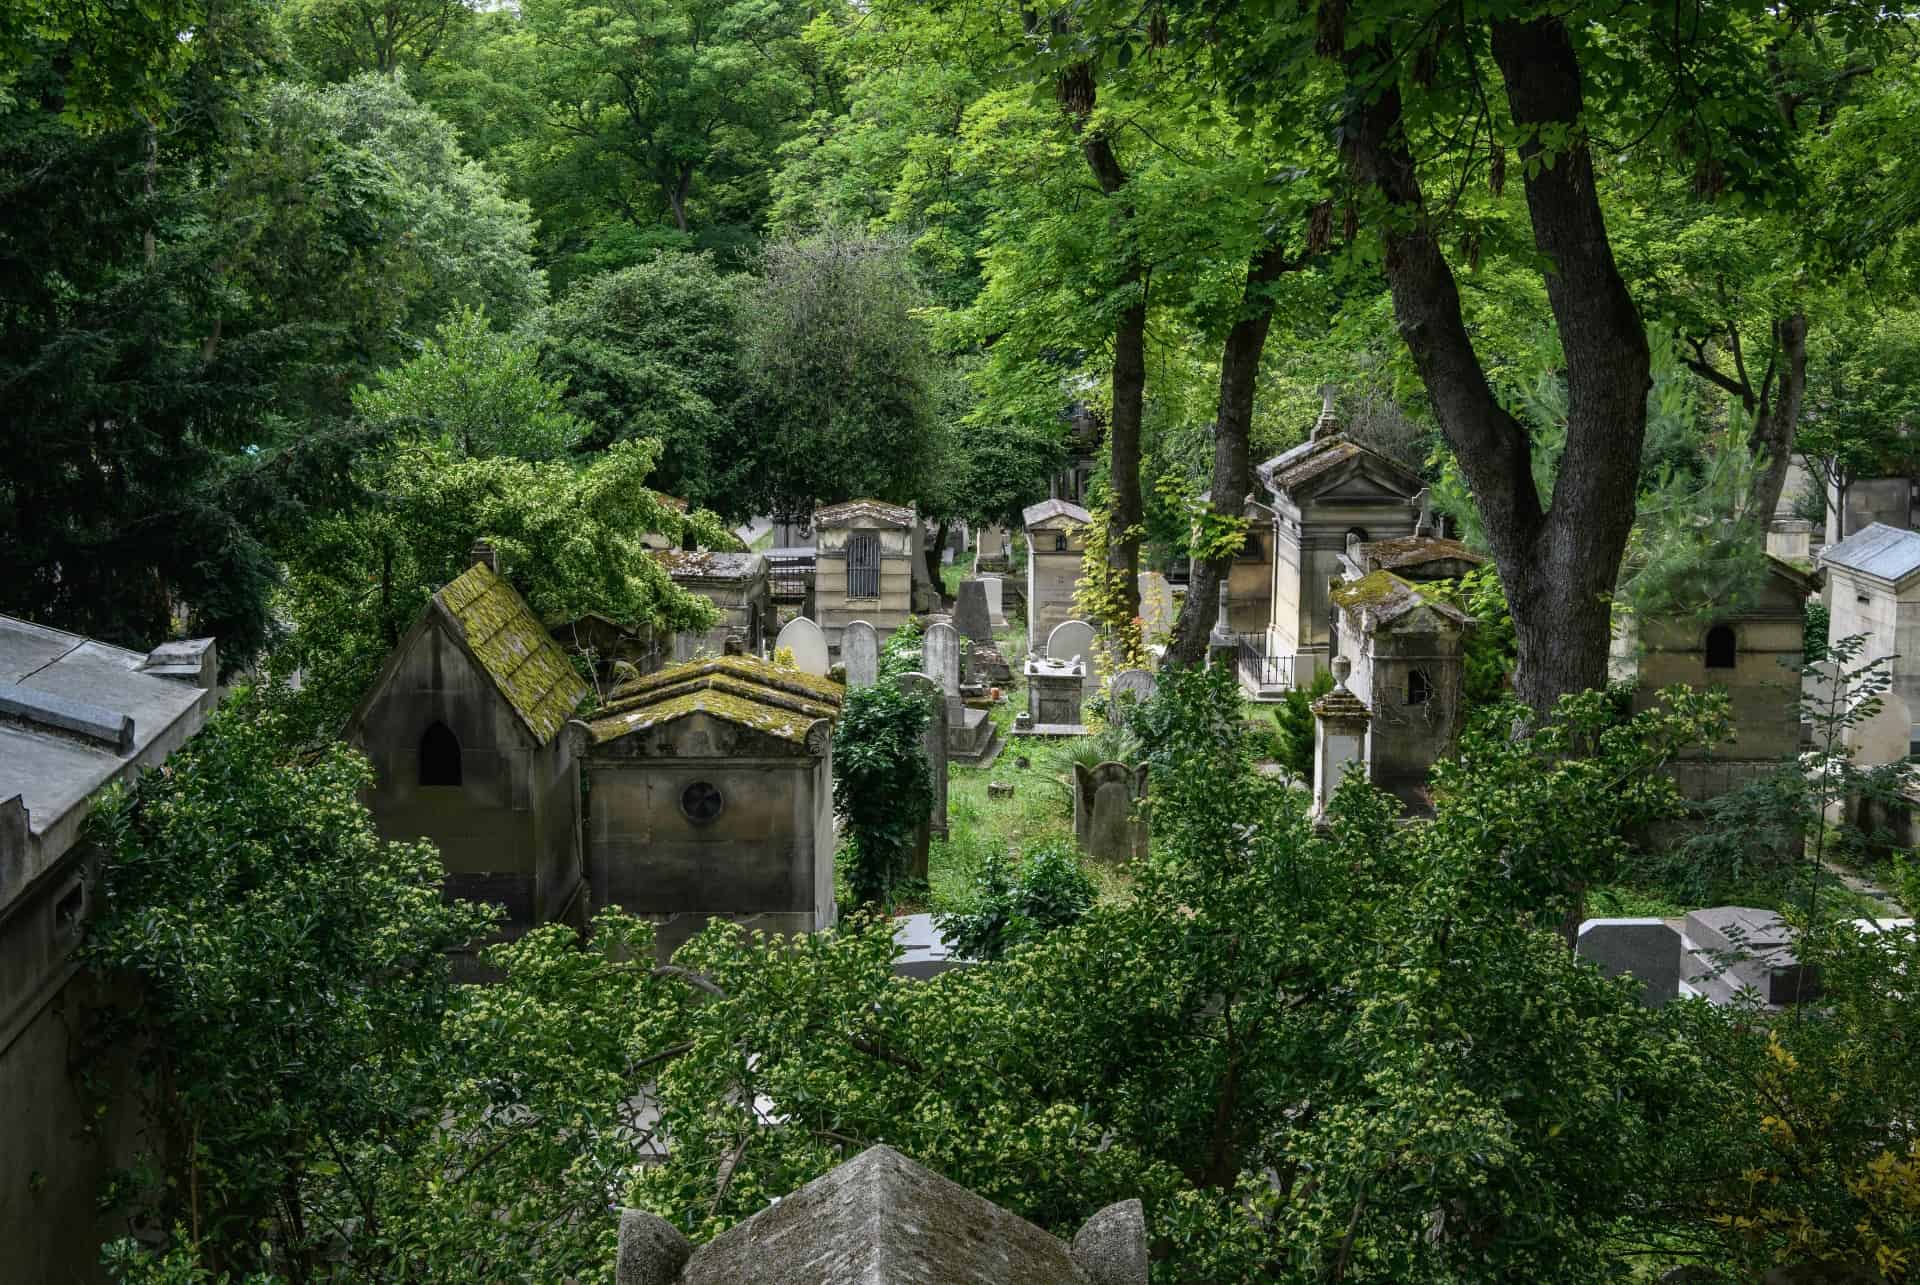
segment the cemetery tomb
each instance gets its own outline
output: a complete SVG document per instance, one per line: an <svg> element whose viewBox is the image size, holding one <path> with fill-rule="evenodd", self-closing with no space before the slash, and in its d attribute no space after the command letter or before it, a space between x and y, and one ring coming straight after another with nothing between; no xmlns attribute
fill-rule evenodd
<svg viewBox="0 0 1920 1285"><path fill-rule="evenodd" d="M1153 674L1145 669L1130 668L1121 671L1115 675L1110 687L1109 695L1114 702L1129 701L1142 705L1152 698L1157 690L1157 682Z"/></svg>
<svg viewBox="0 0 1920 1285"><path fill-rule="evenodd" d="M812 932L835 921L831 756L831 732L845 689L831 681L753 658L732 656L677 665L621 686L589 722L572 724L571 734L592 785L586 844L596 906L614 906L658 921L656 947L662 960L715 916L732 919L751 929L780 933Z"/></svg>
<svg viewBox="0 0 1920 1285"><path fill-rule="evenodd" d="M1004 595L1004 581L998 576L984 576L979 578L985 593L990 626L993 629L1005 628L1008 624L1005 614Z"/></svg>
<svg viewBox="0 0 1920 1285"><path fill-rule="evenodd" d="M877 632L871 624L865 621L854 621L847 626L842 635L841 652L848 687L870 686L878 681L879 647Z"/></svg>
<svg viewBox="0 0 1920 1285"><path fill-rule="evenodd" d="M922 535L914 509L867 498L819 508L812 517L817 546L814 582L815 617L830 647L837 650L844 627L859 618L873 625L883 642L916 611L916 586L927 579L923 561L918 555Z"/></svg>
<svg viewBox="0 0 1920 1285"><path fill-rule="evenodd" d="M1082 660L1086 685L1097 689L1100 677L1095 646L1097 634L1093 626L1082 620L1068 620L1055 627L1046 638L1046 655L1053 660Z"/></svg>
<svg viewBox="0 0 1920 1285"><path fill-rule="evenodd" d="M1825 601L1830 611L1829 639L1863 635L1867 642L1853 666L1891 657L1892 693L1910 710L1920 710L1920 533L1875 523L1822 550L1818 564L1826 576Z"/></svg>
<svg viewBox="0 0 1920 1285"><path fill-rule="evenodd" d="M1075 763L1074 816L1076 842L1082 851L1099 861L1115 864L1147 856L1149 836L1146 818L1138 813L1136 804L1146 796L1149 768L1104 761L1092 767Z"/></svg>
<svg viewBox="0 0 1920 1285"><path fill-rule="evenodd" d="M1308 441L1256 466L1256 476L1272 515L1271 535L1273 578L1270 618L1264 638L1258 641L1263 655L1279 663L1261 668L1277 691L1291 685L1307 686L1329 662L1334 607L1327 594L1331 581L1342 574L1342 560L1352 539L1357 545L1415 535L1418 524L1417 500L1426 485L1414 470L1347 437L1334 408L1333 388L1323 388L1323 409Z"/></svg>
<svg viewBox="0 0 1920 1285"><path fill-rule="evenodd" d="M505 905L508 936L556 919L584 923L584 889L579 841L580 774L571 743L561 732L590 689L518 593L487 561L480 561L433 596L390 654L378 677L349 720L343 738L368 756L376 778L362 796L383 838L433 841L446 867L448 895Z"/></svg>
<svg viewBox="0 0 1920 1285"><path fill-rule="evenodd" d="M1638 999L1646 1007L1660 1007L1678 995L1683 950L1681 933L1659 918L1599 918L1585 920L1579 927L1575 953L1597 965L1608 978L1629 972L1640 984Z"/></svg>
<svg viewBox="0 0 1920 1285"><path fill-rule="evenodd" d="M1053 499L1028 507L1023 514L1028 557L1026 595L1027 647L1030 652L1039 651L1055 626L1074 617L1073 599L1084 548L1084 528L1093 520L1087 510L1066 500Z"/></svg>
<svg viewBox="0 0 1920 1285"><path fill-rule="evenodd" d="M884 1146L877 1144L696 1248L674 1225L651 1213L629 1208L621 1217L615 1285L969 1285L1148 1285L1148 1252L1143 1208L1137 1199L1106 1207L1084 1223L1070 1244Z"/></svg>
<svg viewBox="0 0 1920 1285"><path fill-rule="evenodd" d="M932 786L932 803L929 816L916 843L914 863L909 875L922 879L927 875L928 846L926 837L930 834L945 838L948 833L948 804L949 782L948 757L948 706L940 683L924 672L911 671L897 676L896 685L903 694L921 697L927 704L930 714L928 725L922 735L922 750L928 763Z"/></svg>
<svg viewBox="0 0 1920 1285"><path fill-rule="evenodd" d="M954 626L962 636L978 643L992 643L993 629L985 585L981 580L967 580L959 584L954 615Z"/></svg>
<svg viewBox="0 0 1920 1285"><path fill-rule="evenodd" d="M1372 712L1347 686L1353 665L1345 656L1333 660L1334 688L1311 705L1315 720L1315 741L1312 814L1317 818L1323 816L1347 771L1366 769L1368 731Z"/></svg>
<svg viewBox="0 0 1920 1285"><path fill-rule="evenodd" d="M1026 661L1024 672L1028 693L1028 708L1016 727L1015 735L1086 735L1082 712L1085 693L1085 664L1072 660L1058 660L1035 656Z"/></svg>
<svg viewBox="0 0 1920 1285"><path fill-rule="evenodd" d="M1166 577L1159 572L1148 571L1138 574L1138 586L1141 604L1140 613L1143 633L1150 642L1170 634L1176 620L1176 615L1171 586ZM1264 619L1258 627L1264 629Z"/></svg>
<svg viewBox="0 0 1920 1285"><path fill-rule="evenodd" d="M961 762L978 763L989 759L996 747L996 728L987 710L967 707L961 699L961 661L962 639L952 625L937 621L926 628L922 648L926 669L938 683L944 698L947 729L947 751L950 758Z"/></svg>
<svg viewBox="0 0 1920 1285"><path fill-rule="evenodd" d="M720 621L710 630L701 632L683 631L674 635L671 659L676 663L700 656L726 654L731 643L734 650L759 655L765 647L767 634L776 620L768 559L759 554L743 552L710 552L702 550L661 550L651 554L677 585L713 603L720 612Z"/></svg>

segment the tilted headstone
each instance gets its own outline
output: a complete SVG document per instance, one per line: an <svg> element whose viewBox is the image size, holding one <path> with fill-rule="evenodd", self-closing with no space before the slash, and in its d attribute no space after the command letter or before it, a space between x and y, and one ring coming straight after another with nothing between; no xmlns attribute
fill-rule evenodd
<svg viewBox="0 0 1920 1285"><path fill-rule="evenodd" d="M786 650L792 654L795 666L802 672L824 678L830 669L830 653L825 637L817 624L805 617L799 617L790 622L780 630L775 642L775 651Z"/></svg>
<svg viewBox="0 0 1920 1285"><path fill-rule="evenodd" d="M1144 632L1149 639L1170 632L1175 622L1175 616L1171 586L1166 577L1158 572L1148 571L1139 574L1140 615Z"/></svg>
<svg viewBox="0 0 1920 1285"><path fill-rule="evenodd" d="M960 636L951 624L937 622L927 627L923 636L922 646L926 670L939 684L944 694L955 701L959 698L961 654Z"/></svg>
<svg viewBox="0 0 1920 1285"><path fill-rule="evenodd" d="M928 823L931 833L944 837L947 833L948 817L947 705L938 683L926 673L914 671L896 676L898 690L909 696L919 695L928 700L930 719L922 741L931 772L933 801ZM925 844L917 844L913 876L924 878L927 873Z"/></svg>
<svg viewBox="0 0 1920 1285"><path fill-rule="evenodd" d="M1575 953L1597 965L1608 978L1627 972L1641 983L1640 1002L1647 1007L1659 1007L1677 997L1681 971L1682 935L1660 918L1597 918L1584 921L1580 926Z"/></svg>
<svg viewBox="0 0 1920 1285"><path fill-rule="evenodd" d="M990 626L994 628L1004 628L1007 623L1004 611L1004 581L998 576L979 577L986 600Z"/></svg>
<svg viewBox="0 0 1920 1285"><path fill-rule="evenodd" d="M1144 765L1137 768L1115 762L1104 762L1090 768L1083 764L1075 763L1075 833L1079 847L1097 860L1116 863L1147 855L1148 832L1144 819L1134 816L1134 803L1146 793L1148 769Z"/></svg>
<svg viewBox="0 0 1920 1285"><path fill-rule="evenodd" d="M853 621L846 626L841 638L841 654L846 673L846 681L849 687L871 686L878 681L879 643L876 628L867 621Z"/></svg>
<svg viewBox="0 0 1920 1285"><path fill-rule="evenodd" d="M990 611L984 583L977 579L960 582L958 589L954 619L954 627L960 635L977 643L992 642L992 627Z"/></svg>
<svg viewBox="0 0 1920 1285"><path fill-rule="evenodd" d="M1138 668L1130 668L1121 671L1114 676L1110 690L1111 698L1116 705L1129 698L1136 703L1143 704L1152 699L1157 690L1157 681L1150 671Z"/></svg>

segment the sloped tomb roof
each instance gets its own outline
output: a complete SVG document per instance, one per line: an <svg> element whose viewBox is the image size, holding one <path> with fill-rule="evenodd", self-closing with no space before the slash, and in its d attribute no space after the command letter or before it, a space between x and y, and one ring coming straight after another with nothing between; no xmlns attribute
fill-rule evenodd
<svg viewBox="0 0 1920 1285"><path fill-rule="evenodd" d="M590 689L514 587L483 563L476 563L433 596L435 604L465 647L540 746L552 740Z"/></svg>

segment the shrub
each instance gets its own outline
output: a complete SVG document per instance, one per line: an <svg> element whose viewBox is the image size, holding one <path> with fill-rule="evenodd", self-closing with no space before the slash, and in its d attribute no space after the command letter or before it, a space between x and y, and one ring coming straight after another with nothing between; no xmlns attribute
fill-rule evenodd
<svg viewBox="0 0 1920 1285"><path fill-rule="evenodd" d="M932 804L931 774L920 741L931 716L924 700L902 692L889 682L849 690L834 746L834 802L846 821L847 883L855 903L883 902L903 875L918 827L926 821Z"/></svg>
<svg viewBox="0 0 1920 1285"><path fill-rule="evenodd" d="M1076 921L1092 908L1097 898L1097 886L1081 866L1077 854L1063 842L1049 841L1029 849L1014 869L1003 855L990 856L977 878L978 909L969 914L942 915L937 922L955 952L974 959L997 960L1011 947L1034 940L1051 930Z"/></svg>

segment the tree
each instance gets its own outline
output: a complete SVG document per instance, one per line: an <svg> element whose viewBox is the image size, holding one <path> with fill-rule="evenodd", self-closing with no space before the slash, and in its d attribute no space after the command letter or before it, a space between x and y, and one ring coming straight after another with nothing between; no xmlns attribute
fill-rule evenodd
<svg viewBox="0 0 1920 1285"><path fill-rule="evenodd" d="M339 1218L363 1220L359 1244L377 1244L381 1171L360 1165L365 1151L433 1133L436 1117L421 1110L437 1093L439 1025L459 997L445 953L491 930L497 915L489 908L441 899L441 861L429 844L382 842L355 794L372 780L366 761L338 742L298 759L288 753L283 714L257 694L218 712L188 748L94 813L89 825L105 852L99 910L80 956L130 1000L104 1012L94 1038L100 1050L131 1048L153 1179L127 1178L136 1207L150 1227L181 1227L207 1267L221 1271L273 1270L292 1280L312 1280L336 1243Z"/></svg>
<svg viewBox="0 0 1920 1285"><path fill-rule="evenodd" d="M372 385L355 388L354 410L384 438L419 437L445 442L466 457L510 456L533 461L566 458L586 437L587 425L563 408L564 385L540 377L536 347L491 330L482 311L463 309L453 311L415 358L378 373Z"/></svg>
<svg viewBox="0 0 1920 1285"><path fill-rule="evenodd" d="M891 680L850 690L837 730L834 806L845 819L848 889L857 905L886 901L907 873L916 832L927 823L933 801L931 771L920 740L930 718L925 695L904 693Z"/></svg>
<svg viewBox="0 0 1920 1285"><path fill-rule="evenodd" d="M909 504L935 486L934 365L929 339L918 311L923 299L900 242L834 230L768 248L762 278L748 291L741 316L739 431L732 453L741 483L724 498L724 513L810 513L814 506L862 496Z"/></svg>
<svg viewBox="0 0 1920 1285"><path fill-rule="evenodd" d="M736 483L733 403L739 384L740 279L720 272L709 254L665 253L644 264L584 279L550 309L541 323L541 370L564 385L566 403L576 414L598 426L592 446L635 437L661 441L660 487L697 505L718 505Z"/></svg>
<svg viewBox="0 0 1920 1285"><path fill-rule="evenodd" d="M297 0L287 6L282 18L295 51L310 71L326 81L344 80L366 71L391 76L404 70L419 71L436 57L459 24L471 18L472 9L466 0Z"/></svg>

